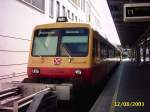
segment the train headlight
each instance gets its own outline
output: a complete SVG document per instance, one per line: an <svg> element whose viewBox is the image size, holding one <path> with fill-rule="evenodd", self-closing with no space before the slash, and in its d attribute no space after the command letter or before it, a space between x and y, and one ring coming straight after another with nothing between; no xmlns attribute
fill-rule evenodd
<svg viewBox="0 0 150 112"><path fill-rule="evenodd" d="M75 69L75 74L78 75L82 75L83 73L83 71L79 69L77 69L76 71Z"/></svg>
<svg viewBox="0 0 150 112"><path fill-rule="evenodd" d="M36 68L33 68L32 71L33 74L40 74L40 69Z"/></svg>

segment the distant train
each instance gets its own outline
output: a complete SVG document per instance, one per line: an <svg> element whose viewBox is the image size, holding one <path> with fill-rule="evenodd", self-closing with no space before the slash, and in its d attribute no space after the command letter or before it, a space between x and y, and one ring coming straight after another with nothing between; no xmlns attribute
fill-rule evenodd
<svg viewBox="0 0 150 112"><path fill-rule="evenodd" d="M49 83L57 84L62 83L71 83L75 86L80 86L78 87L85 86L94 85L99 82L103 80L107 75L120 60L120 52L111 44L101 36L98 32L94 31L90 25L81 23L72 23L66 22L67 18L63 17L59 17L56 23L46 24L36 26L34 30L32 35L31 48L29 56L28 67L28 78L25 80L30 82Z"/></svg>

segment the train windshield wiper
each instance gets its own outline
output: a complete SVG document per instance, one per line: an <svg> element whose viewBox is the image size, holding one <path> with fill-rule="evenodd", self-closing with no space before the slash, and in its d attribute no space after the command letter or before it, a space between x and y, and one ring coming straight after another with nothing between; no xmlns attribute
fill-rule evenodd
<svg viewBox="0 0 150 112"><path fill-rule="evenodd" d="M67 56L72 58L71 53L70 55L70 51L66 46L66 45L62 43L60 47L63 53L64 52Z"/></svg>

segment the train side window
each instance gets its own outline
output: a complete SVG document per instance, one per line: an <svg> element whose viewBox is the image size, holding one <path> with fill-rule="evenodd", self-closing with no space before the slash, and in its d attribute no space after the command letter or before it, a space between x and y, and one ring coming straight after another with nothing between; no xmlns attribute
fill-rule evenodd
<svg viewBox="0 0 150 112"><path fill-rule="evenodd" d="M103 58L104 58L104 48L102 43L100 43L100 57Z"/></svg>
<svg viewBox="0 0 150 112"><path fill-rule="evenodd" d="M110 52L111 54L111 50L108 46L107 53L108 51L107 56L107 58L110 58L111 56Z"/></svg>
<svg viewBox="0 0 150 112"><path fill-rule="evenodd" d="M94 44L93 42L94 46L93 44L94 47L93 52L93 56L98 57L98 40L96 39L94 39Z"/></svg>
<svg viewBox="0 0 150 112"><path fill-rule="evenodd" d="M101 57L100 54L101 50L99 49L101 49L100 45L100 41L99 38L97 42L98 52L98 57L100 58Z"/></svg>
<svg viewBox="0 0 150 112"><path fill-rule="evenodd" d="M103 46L103 58L106 58L106 48L107 47Z"/></svg>

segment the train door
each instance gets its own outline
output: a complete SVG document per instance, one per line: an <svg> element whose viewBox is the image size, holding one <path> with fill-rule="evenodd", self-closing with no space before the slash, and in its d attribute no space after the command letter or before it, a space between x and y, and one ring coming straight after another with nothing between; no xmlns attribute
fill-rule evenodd
<svg viewBox="0 0 150 112"><path fill-rule="evenodd" d="M93 62L94 60L94 65L97 64L98 60L99 62L99 58L98 45L98 39L94 38L93 45L93 60L94 58Z"/></svg>
<svg viewBox="0 0 150 112"><path fill-rule="evenodd" d="M93 42L93 61L94 65L96 65L100 63L100 40L99 36L97 32L94 32L94 33L93 37L94 35Z"/></svg>
<svg viewBox="0 0 150 112"><path fill-rule="evenodd" d="M99 81L103 79L104 74L103 73L103 68L101 63L100 54L100 40L99 35L95 35L93 39L93 80L95 83L99 83Z"/></svg>

